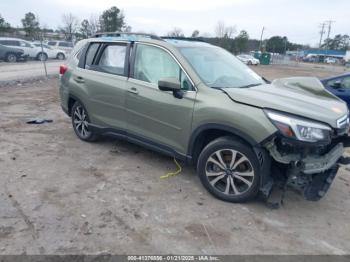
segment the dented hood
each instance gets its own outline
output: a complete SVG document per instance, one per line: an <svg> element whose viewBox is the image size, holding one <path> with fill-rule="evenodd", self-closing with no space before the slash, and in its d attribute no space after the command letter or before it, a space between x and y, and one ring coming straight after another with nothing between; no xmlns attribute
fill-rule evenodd
<svg viewBox="0 0 350 262"><path fill-rule="evenodd" d="M223 89L234 101L262 108L267 108L285 112L327 123L333 127L337 127L337 120L343 116L348 112L347 105L341 100L326 90L317 78L309 77L295 77L291 78L276 79L272 83L248 88L225 88Z"/></svg>

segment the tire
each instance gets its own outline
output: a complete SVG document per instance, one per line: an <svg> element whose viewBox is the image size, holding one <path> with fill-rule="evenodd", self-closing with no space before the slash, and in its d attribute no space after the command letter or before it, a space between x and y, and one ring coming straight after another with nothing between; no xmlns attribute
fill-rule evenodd
<svg viewBox="0 0 350 262"><path fill-rule="evenodd" d="M252 65L252 61L249 60L247 64L250 65Z"/></svg>
<svg viewBox="0 0 350 262"><path fill-rule="evenodd" d="M221 200L236 203L241 203L255 198L259 190L260 178L260 173L259 162L256 155L250 146L240 141L236 140L232 137L221 137L209 143L202 151L198 159L197 166L197 172L203 185L212 195ZM234 161L232 161L232 157L235 153Z"/></svg>
<svg viewBox="0 0 350 262"><path fill-rule="evenodd" d="M48 55L45 53L40 52L37 56L37 58L36 56L37 60L42 61L46 61L48 59Z"/></svg>
<svg viewBox="0 0 350 262"><path fill-rule="evenodd" d="M57 55L57 59L60 60L64 60L65 59L65 55L62 53L58 53Z"/></svg>
<svg viewBox="0 0 350 262"><path fill-rule="evenodd" d="M6 54L5 60L8 62L15 63L13 62L17 62L17 58L16 54L12 53L7 53L9 54Z"/></svg>
<svg viewBox="0 0 350 262"><path fill-rule="evenodd" d="M71 119L73 128L76 134L80 139L84 141L91 142L96 141L98 137L97 136L92 130L89 130L89 126L90 120L87 112L84 106L78 101L76 101L73 106L72 109Z"/></svg>

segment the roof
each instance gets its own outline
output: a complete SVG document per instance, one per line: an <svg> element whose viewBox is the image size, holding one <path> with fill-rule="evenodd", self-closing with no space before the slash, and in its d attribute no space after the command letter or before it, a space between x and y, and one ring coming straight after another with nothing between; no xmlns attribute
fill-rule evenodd
<svg viewBox="0 0 350 262"><path fill-rule="evenodd" d="M206 43L199 39L194 38L192 39L188 39L172 37L163 37L161 38L157 36L151 34L137 33L113 32L111 33L108 32L104 33L100 33L93 36L94 41L138 41L146 42L156 44L163 46L168 46L170 45L177 48L180 47L193 47L206 46L208 47L213 45Z"/></svg>

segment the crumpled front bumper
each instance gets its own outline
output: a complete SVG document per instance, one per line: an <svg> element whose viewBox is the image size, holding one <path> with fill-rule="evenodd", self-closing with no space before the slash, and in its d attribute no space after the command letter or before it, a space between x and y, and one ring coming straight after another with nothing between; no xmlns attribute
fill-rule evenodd
<svg viewBox="0 0 350 262"><path fill-rule="evenodd" d="M296 152L292 153L282 152L273 141L265 145L265 147L274 161L275 168L272 167L271 177L275 185L280 185L284 188L288 187L300 192L306 200L315 201L320 200L325 195L333 181L339 169L339 164L342 164L342 160L346 159L343 155L345 151L342 138L340 140L331 142L333 146L325 154L305 154L302 158L301 155L303 155Z"/></svg>
<svg viewBox="0 0 350 262"><path fill-rule="evenodd" d="M280 153L275 145L268 147L271 155L276 161L280 163L287 164L293 163L295 166L299 167L299 171L308 174L313 174L323 172L329 169L336 164L339 159L344 153L344 147L342 143L337 143L329 152L322 156L317 156L309 155L302 159L299 158L299 155L295 154L289 154L283 155Z"/></svg>

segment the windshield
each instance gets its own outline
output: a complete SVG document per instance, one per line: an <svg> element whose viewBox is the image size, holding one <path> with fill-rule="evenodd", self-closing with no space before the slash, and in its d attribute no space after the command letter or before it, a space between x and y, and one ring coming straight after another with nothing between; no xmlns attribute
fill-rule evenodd
<svg viewBox="0 0 350 262"><path fill-rule="evenodd" d="M212 46L206 47L185 47L179 48L180 51L192 66L204 83L209 86L215 88L241 88L254 86L263 84L265 83L263 79L240 61L232 54L221 48Z"/></svg>

